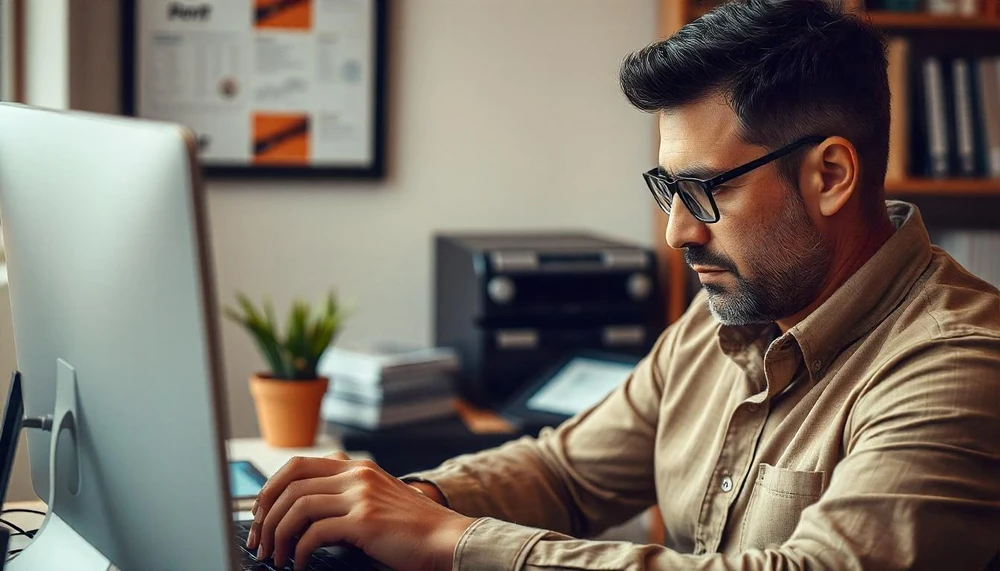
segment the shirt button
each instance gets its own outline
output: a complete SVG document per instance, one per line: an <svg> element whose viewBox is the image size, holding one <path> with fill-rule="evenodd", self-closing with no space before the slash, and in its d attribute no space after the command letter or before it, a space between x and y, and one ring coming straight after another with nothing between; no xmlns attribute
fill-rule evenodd
<svg viewBox="0 0 1000 571"><path fill-rule="evenodd" d="M727 475L722 478L721 484L721 488L722 492L726 493L730 492L733 488L733 481L731 476Z"/></svg>

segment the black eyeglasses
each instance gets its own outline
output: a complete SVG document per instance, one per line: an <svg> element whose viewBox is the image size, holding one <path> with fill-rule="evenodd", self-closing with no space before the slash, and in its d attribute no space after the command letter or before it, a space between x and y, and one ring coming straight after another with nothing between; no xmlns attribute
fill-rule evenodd
<svg viewBox="0 0 1000 571"><path fill-rule="evenodd" d="M642 174L658 205L669 215L671 211L671 206L674 195L679 195L690 213L698 220L707 223L719 222L720 214L714 198L713 189L719 185L743 175L772 161L789 154L802 146L819 143L827 138L823 136L810 136L796 141L757 159L706 180L688 177L667 178L660 173L659 166Z"/></svg>

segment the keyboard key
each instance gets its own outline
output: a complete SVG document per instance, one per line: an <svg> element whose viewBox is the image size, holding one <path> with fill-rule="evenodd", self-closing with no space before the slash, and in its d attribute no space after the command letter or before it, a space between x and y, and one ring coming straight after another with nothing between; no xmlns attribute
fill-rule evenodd
<svg viewBox="0 0 1000 571"><path fill-rule="evenodd" d="M346 546L336 546L320 549L311 556L307 567L308 571L369 571L378 568L373 560L357 548ZM234 526L234 538L241 558L240 565L241 571L281 571L285 569L292 569L292 561L283 569L274 568L272 560L256 561L255 554L246 549L246 542L251 522L236 522Z"/></svg>

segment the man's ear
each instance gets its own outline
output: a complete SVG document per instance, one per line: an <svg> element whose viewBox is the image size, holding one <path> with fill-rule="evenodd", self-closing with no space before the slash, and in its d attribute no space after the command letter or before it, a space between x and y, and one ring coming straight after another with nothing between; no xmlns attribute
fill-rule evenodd
<svg viewBox="0 0 1000 571"><path fill-rule="evenodd" d="M840 212L854 194L858 186L859 164L857 152L853 144L845 138L834 136L826 139L811 151L802 163L801 188L809 190L817 210L823 217L830 217Z"/></svg>

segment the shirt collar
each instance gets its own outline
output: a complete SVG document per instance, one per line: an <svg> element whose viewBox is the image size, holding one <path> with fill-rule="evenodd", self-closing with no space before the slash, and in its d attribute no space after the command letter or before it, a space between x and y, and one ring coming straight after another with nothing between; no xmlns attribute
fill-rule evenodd
<svg viewBox="0 0 1000 571"><path fill-rule="evenodd" d="M886 243L828 299L807 317L771 343L785 344L793 340L800 350L811 380L814 382L823 376L830 364L844 348L874 328L899 304L931 261L931 243L918 209L914 205L900 201L887 201L886 206L891 221L897 229ZM774 324L744 326L721 326L719 332L720 347L731 357L745 350L754 343L769 339L765 335Z"/></svg>
<svg viewBox="0 0 1000 571"><path fill-rule="evenodd" d="M889 218L897 229L884 245L819 307L787 332L797 341L813 383L822 377L831 363L843 349L870 331L887 317L902 301L931 261L932 252L930 239L917 207L901 201L886 201Z"/></svg>

